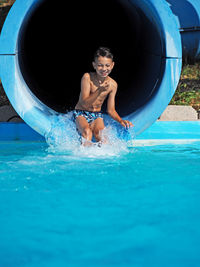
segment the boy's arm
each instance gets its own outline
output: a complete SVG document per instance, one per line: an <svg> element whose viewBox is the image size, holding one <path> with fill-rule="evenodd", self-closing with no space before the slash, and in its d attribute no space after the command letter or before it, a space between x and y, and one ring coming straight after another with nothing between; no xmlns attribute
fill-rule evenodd
<svg viewBox="0 0 200 267"><path fill-rule="evenodd" d="M126 120L123 120L116 111L115 108L115 98L117 90L117 84L115 84L114 83L113 88L109 95L107 103L107 113L116 121L120 123L123 127L128 128L133 125L132 123Z"/></svg>

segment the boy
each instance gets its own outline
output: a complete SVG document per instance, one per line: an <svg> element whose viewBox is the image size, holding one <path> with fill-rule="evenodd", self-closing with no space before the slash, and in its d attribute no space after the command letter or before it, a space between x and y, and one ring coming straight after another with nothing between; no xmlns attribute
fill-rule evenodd
<svg viewBox="0 0 200 267"><path fill-rule="evenodd" d="M94 62L92 63L95 70L95 72L91 73L85 73L82 78L81 83L81 90L78 103L76 105L73 114L77 129L82 136L85 140L84 145L90 145L93 136L93 134L97 142L106 142L101 135L101 131L105 128L101 108L104 101L108 96L107 105L107 112L114 120L118 122L124 127L128 128L134 126L131 122L122 119L118 114L115 109L115 97L117 90L117 83L111 78L109 76L114 66L113 56L109 49L104 47L100 47L96 52L94 56Z"/></svg>

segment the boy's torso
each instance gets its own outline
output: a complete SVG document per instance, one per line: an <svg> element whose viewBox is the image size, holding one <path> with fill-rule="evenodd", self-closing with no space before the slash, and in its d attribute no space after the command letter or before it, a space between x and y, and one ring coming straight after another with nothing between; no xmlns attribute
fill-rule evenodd
<svg viewBox="0 0 200 267"><path fill-rule="evenodd" d="M104 101L111 91L110 89L109 91L105 91L100 94L94 101L89 108L85 109L84 106L83 106L78 102L75 108L75 109L79 109L86 110L94 112L101 111L101 107L102 107ZM100 86L96 78L95 73L90 73L90 94L92 94L96 92ZM107 81L110 86L111 88L112 86L112 82L113 80L109 77L107 77Z"/></svg>

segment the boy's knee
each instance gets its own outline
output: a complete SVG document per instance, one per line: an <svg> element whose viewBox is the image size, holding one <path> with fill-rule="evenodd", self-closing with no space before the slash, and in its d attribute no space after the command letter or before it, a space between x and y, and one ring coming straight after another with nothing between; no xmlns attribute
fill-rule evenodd
<svg viewBox="0 0 200 267"><path fill-rule="evenodd" d="M95 137L100 135L100 133L102 130L103 129L95 128L93 131L93 133Z"/></svg>
<svg viewBox="0 0 200 267"><path fill-rule="evenodd" d="M82 134L83 136L88 138L89 137L92 135L92 132L90 128L89 127L85 127L83 130Z"/></svg>

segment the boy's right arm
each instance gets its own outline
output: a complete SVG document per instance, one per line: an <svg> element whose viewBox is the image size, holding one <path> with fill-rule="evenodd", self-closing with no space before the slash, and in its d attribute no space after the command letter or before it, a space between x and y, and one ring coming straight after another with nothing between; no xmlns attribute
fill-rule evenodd
<svg viewBox="0 0 200 267"><path fill-rule="evenodd" d="M80 105L86 104L83 102L85 102L84 100L88 98L90 94L90 77L88 73L85 73L82 78L81 81L81 90L79 102L82 104Z"/></svg>

